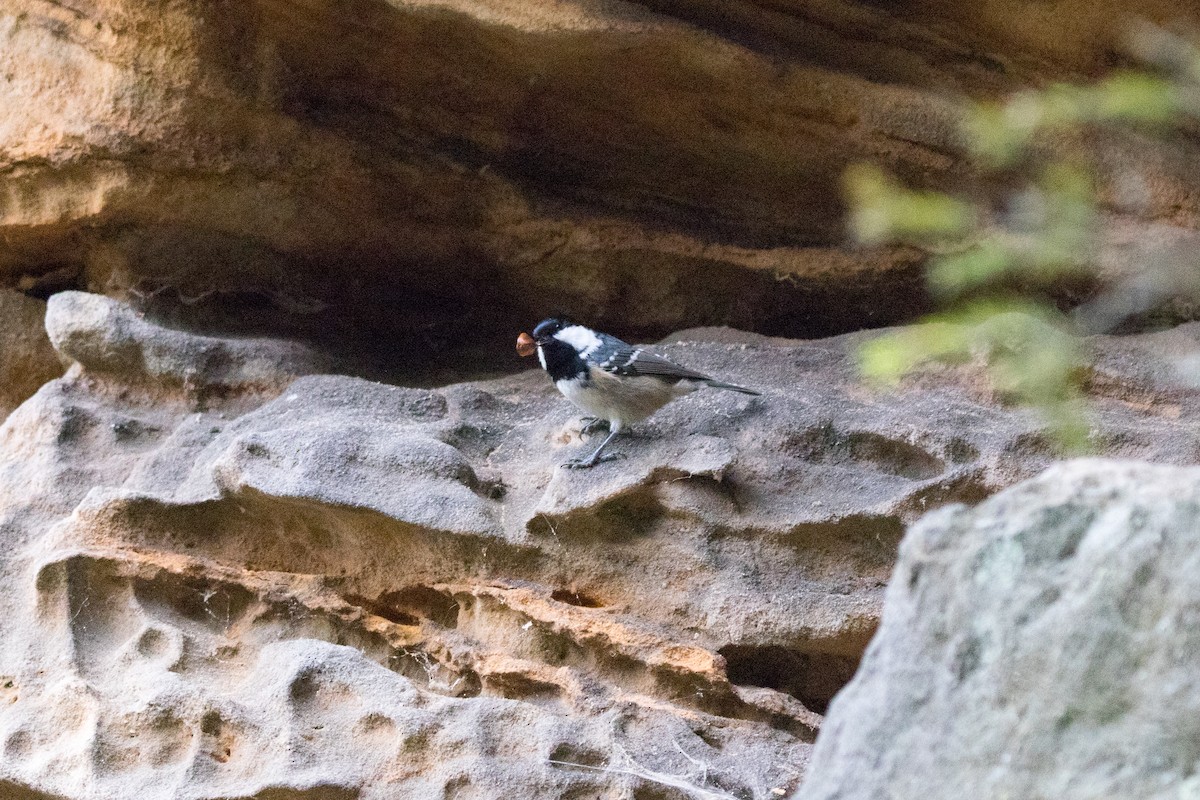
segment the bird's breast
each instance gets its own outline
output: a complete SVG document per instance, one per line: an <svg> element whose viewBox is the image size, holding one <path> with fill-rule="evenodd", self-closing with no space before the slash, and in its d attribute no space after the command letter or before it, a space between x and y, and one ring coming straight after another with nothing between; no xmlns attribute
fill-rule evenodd
<svg viewBox="0 0 1200 800"><path fill-rule="evenodd" d="M672 384L650 376L623 377L614 375L593 366L588 372L569 379L556 381L557 388L573 403L588 414L622 425L632 424L648 417L676 396Z"/></svg>

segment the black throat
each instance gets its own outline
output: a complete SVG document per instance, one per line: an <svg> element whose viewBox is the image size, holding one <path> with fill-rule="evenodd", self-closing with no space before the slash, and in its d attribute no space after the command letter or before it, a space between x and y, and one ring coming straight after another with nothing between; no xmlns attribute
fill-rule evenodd
<svg viewBox="0 0 1200 800"><path fill-rule="evenodd" d="M555 382L587 375L587 366L573 346L552 337L547 341L539 345L545 360L545 370Z"/></svg>

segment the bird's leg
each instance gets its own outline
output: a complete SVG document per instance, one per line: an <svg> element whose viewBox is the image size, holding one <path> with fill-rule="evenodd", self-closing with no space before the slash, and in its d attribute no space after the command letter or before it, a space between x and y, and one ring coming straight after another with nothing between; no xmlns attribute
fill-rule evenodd
<svg viewBox="0 0 1200 800"><path fill-rule="evenodd" d="M612 429L608 420L592 416L588 416L581 418L581 428L580 432L582 436L589 436L600 430L608 431Z"/></svg>
<svg viewBox="0 0 1200 800"><path fill-rule="evenodd" d="M572 459L562 464L563 468L578 469L591 468L601 461L606 459L601 459L601 453L605 448L619 432L619 429L613 429L597 449L587 457L581 457ZM616 456L610 456L607 458L612 458Z"/></svg>

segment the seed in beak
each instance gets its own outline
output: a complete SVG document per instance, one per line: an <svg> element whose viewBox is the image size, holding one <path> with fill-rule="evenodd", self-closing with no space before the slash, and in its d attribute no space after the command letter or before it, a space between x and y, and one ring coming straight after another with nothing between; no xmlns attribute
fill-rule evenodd
<svg viewBox="0 0 1200 800"><path fill-rule="evenodd" d="M519 355L523 357L527 357L533 355L537 349L536 341L527 333L523 332L517 337L516 350Z"/></svg>

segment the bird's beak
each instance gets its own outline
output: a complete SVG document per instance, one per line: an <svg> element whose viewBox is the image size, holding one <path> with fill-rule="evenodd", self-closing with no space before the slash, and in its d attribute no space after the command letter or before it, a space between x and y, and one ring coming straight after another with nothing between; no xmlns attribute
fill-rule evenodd
<svg viewBox="0 0 1200 800"><path fill-rule="evenodd" d="M517 337L516 348L517 353L522 357L527 357L533 355L537 349L536 341L527 333L523 332Z"/></svg>

